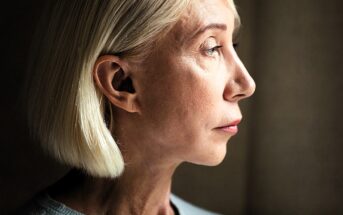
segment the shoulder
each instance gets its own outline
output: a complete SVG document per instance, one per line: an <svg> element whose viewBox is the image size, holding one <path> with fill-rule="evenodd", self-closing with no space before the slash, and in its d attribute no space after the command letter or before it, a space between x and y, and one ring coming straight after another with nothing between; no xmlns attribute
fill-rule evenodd
<svg viewBox="0 0 343 215"><path fill-rule="evenodd" d="M171 201L177 209L179 213L179 215L221 215L218 213L212 212L196 206L188 202L173 194L171 194Z"/></svg>
<svg viewBox="0 0 343 215"><path fill-rule="evenodd" d="M45 194L40 194L35 197L27 203L24 207L19 210L16 214L21 215L83 215L83 214L74 210L59 202L54 200L44 193Z"/></svg>

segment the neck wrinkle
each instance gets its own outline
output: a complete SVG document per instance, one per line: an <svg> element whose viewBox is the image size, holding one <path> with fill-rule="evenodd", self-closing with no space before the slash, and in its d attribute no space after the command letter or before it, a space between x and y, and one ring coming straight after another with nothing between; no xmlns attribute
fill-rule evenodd
<svg viewBox="0 0 343 215"><path fill-rule="evenodd" d="M170 198L173 173L178 165L174 165L167 168L166 167L162 168L158 167L154 168L147 168L144 170L141 168L134 168L133 165L129 165L124 171L123 175L108 184L102 184L95 189L102 190L102 198L97 198L105 200L102 208L106 208L106 214L125 214L124 211L128 214L151 215L151 214L162 215L169 215L174 214L173 209L170 202Z"/></svg>
<svg viewBox="0 0 343 215"><path fill-rule="evenodd" d="M71 208L85 214L103 214L110 215L114 214L165 215L171 215L175 213L170 202L172 179L173 174L179 163L175 163L172 165L135 165L132 163L125 168L123 175L114 179L93 177L77 170L72 171L53 187L49 191L52 197Z"/></svg>

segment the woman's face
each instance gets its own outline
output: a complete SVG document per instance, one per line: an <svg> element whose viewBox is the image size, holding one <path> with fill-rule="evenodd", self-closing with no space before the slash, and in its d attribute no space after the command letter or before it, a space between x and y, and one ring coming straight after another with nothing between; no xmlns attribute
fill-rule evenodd
<svg viewBox="0 0 343 215"><path fill-rule="evenodd" d="M234 13L225 0L199 0L188 9L173 28L158 44L153 53L137 70L134 74L134 82L140 106L140 113L137 119L137 124L132 135L137 141L136 147L142 152L144 150L150 153L152 157L156 156L172 160L189 162L206 165L216 165L222 161L226 153L226 143L235 133L235 126L224 129L217 128L241 120L242 116L238 104L241 99L251 96L255 89L255 84L237 55L233 45L233 35L236 29Z"/></svg>

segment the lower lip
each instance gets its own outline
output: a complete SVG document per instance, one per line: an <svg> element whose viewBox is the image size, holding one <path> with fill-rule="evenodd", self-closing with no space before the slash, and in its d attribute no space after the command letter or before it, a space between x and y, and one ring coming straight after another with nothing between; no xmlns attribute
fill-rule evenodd
<svg viewBox="0 0 343 215"><path fill-rule="evenodd" d="M234 134L236 134L238 131L238 126L226 126L228 127L224 127L216 128L227 133Z"/></svg>

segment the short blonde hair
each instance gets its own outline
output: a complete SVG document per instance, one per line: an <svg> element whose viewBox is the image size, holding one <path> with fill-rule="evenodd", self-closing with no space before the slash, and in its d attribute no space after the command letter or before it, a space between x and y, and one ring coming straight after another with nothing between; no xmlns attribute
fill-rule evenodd
<svg viewBox="0 0 343 215"><path fill-rule="evenodd" d="M37 30L32 48L32 58L30 59L27 104L29 127L44 149L60 161L71 166L83 169L91 175L103 177L118 177L124 169L124 162L118 146L111 133L105 120L105 98L94 85L92 74L94 64L98 57L104 54L113 54L122 57L136 56L147 51L147 47L174 24L189 5L191 0L57 0L48 3Z"/></svg>

